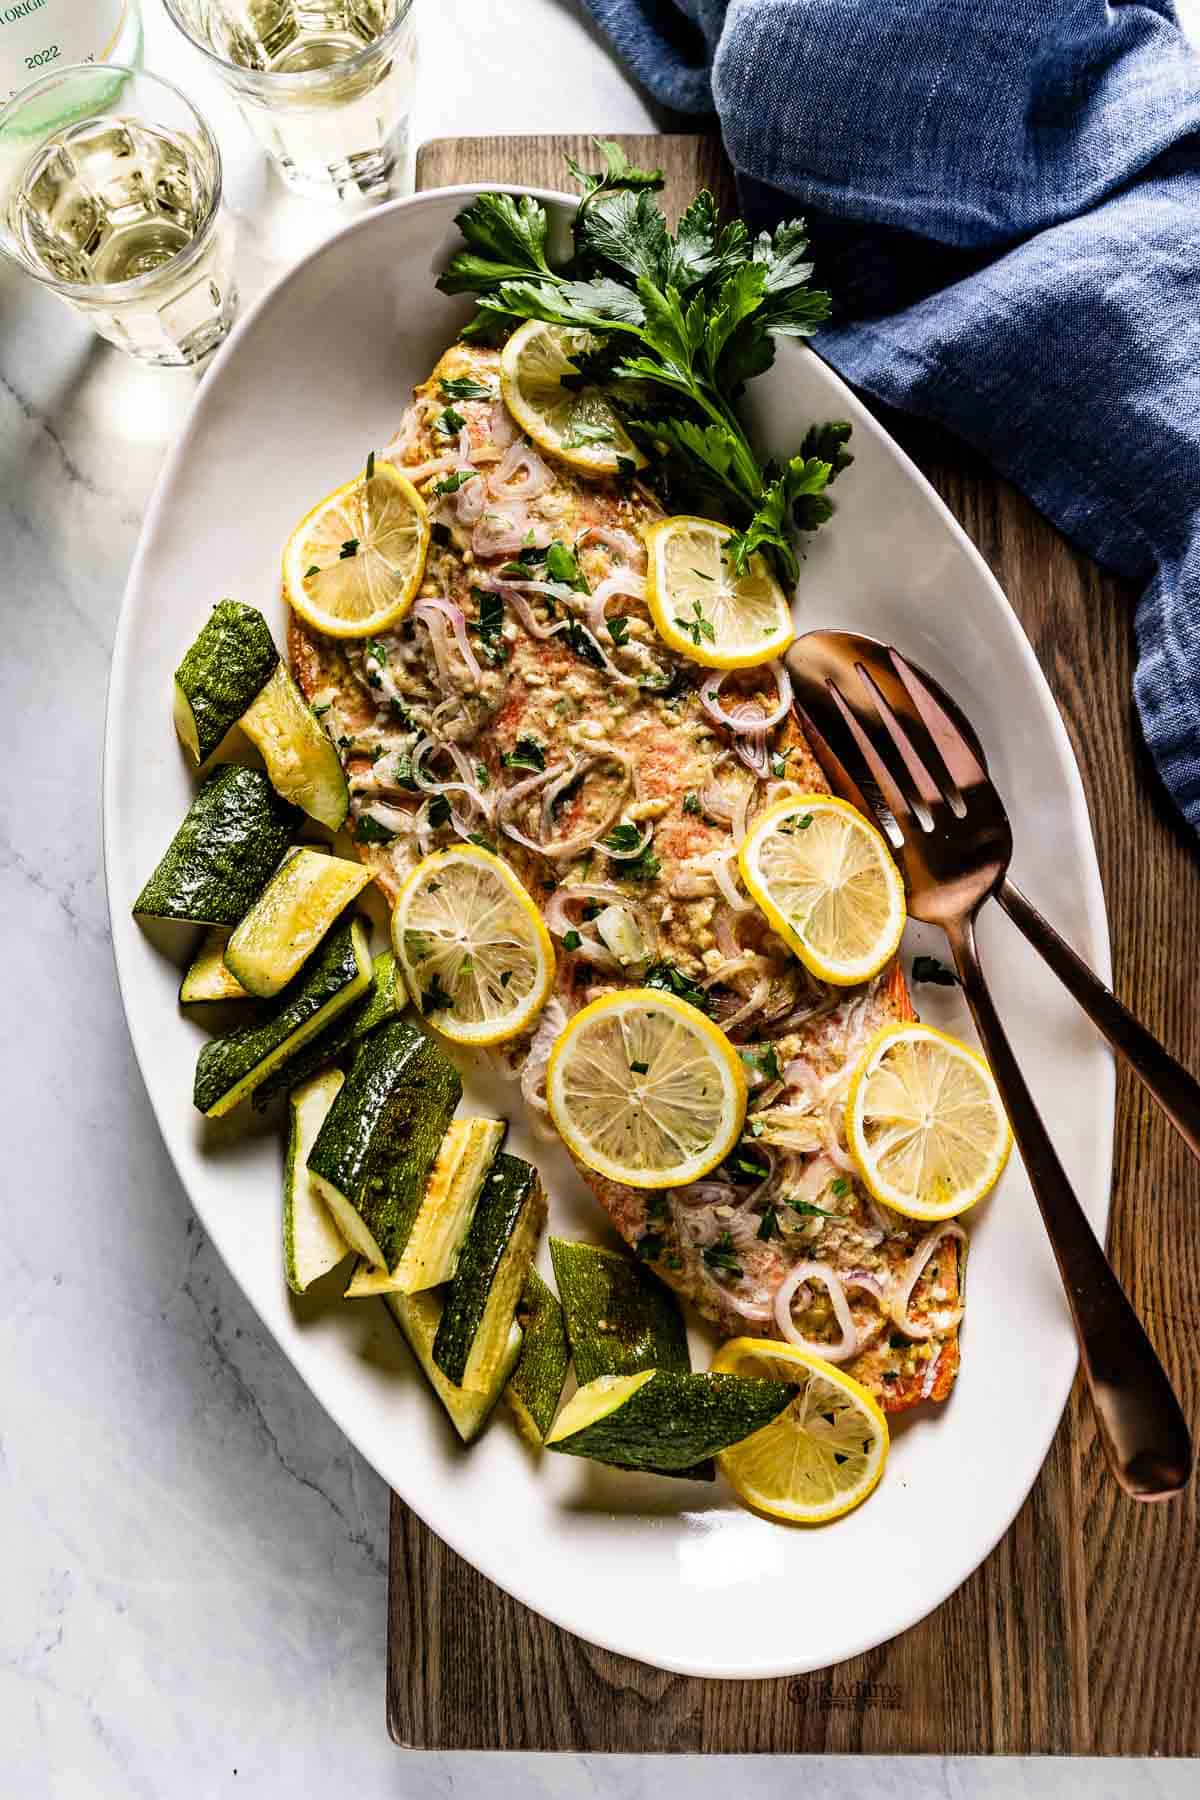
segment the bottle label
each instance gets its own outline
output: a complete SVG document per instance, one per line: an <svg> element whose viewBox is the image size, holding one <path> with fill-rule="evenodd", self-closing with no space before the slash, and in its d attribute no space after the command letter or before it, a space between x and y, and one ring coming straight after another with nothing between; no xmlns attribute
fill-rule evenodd
<svg viewBox="0 0 1200 1800"><path fill-rule="evenodd" d="M129 0L0 0L0 105L24 88L59 65L104 61L111 57L121 33Z"/></svg>

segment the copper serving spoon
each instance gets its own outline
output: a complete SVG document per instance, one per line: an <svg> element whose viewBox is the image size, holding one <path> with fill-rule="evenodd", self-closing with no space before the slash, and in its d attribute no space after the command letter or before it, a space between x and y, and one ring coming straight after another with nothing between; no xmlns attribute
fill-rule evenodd
<svg viewBox="0 0 1200 1800"><path fill-rule="evenodd" d="M1169 1497L1187 1484L1193 1458L1187 1425L1161 1364L1079 1204L1033 1100L986 986L975 940L974 919L985 899L996 897L1139 1077L1196 1154L1200 1157L1200 1086L1130 1014L1007 878L1013 838L1004 806L988 775L977 737L945 691L890 647L862 635L822 630L798 638L786 658L795 685L798 712L832 788L879 822L894 849L905 879L910 915L944 929L968 1005L1007 1108L1062 1277L1106 1454L1124 1491L1141 1501Z"/></svg>

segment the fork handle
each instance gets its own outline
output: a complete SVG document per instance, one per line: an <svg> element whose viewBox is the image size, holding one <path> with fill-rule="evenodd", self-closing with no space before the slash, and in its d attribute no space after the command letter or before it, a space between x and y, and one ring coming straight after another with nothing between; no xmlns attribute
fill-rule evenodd
<svg viewBox="0 0 1200 1800"><path fill-rule="evenodd" d="M1122 1004L1014 884L1006 878L996 895L999 903L1056 974L1089 1018L1131 1069L1195 1156L1200 1160L1200 1084Z"/></svg>
<svg viewBox="0 0 1200 1800"><path fill-rule="evenodd" d="M1161 1364L1083 1212L1039 1114L992 1001L978 957L973 920L967 917L949 922L945 927L963 990L1008 1113L1054 1251L1079 1340L1084 1374L1092 1397L1106 1454L1120 1485L1135 1499L1167 1498L1184 1487L1191 1469L1191 1447L1187 1425Z"/></svg>

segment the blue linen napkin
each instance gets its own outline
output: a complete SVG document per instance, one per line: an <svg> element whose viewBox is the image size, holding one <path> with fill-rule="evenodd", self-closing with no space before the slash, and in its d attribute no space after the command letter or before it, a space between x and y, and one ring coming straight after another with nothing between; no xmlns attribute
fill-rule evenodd
<svg viewBox="0 0 1200 1800"><path fill-rule="evenodd" d="M637 0L584 0L637 78L663 103L683 111L717 111L749 217L766 222L801 209L809 220L819 281L834 292L835 316L813 346L850 381L893 406L940 421L981 450L1079 546L1144 588L1136 613L1138 657L1134 688L1144 734L1166 786L1194 829L1200 825L1200 61L1181 32L1172 0Z"/></svg>

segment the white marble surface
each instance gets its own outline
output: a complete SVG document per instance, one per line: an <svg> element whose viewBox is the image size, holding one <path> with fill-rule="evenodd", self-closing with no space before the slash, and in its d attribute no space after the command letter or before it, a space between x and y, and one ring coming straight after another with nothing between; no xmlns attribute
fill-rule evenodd
<svg viewBox="0 0 1200 1800"><path fill-rule="evenodd" d="M7 780L0 824L0 912L8 951L4 1112L15 1159L4 1186L8 1275L0 1315L0 1540L5 1548L0 1624L0 1792L20 1800L285 1795L323 1780L360 1797L452 1793L459 1784L556 1796L690 1794L715 1778L699 1761L402 1755L387 1742L383 1712L387 1495L269 1344L197 1227L169 1166L132 1062L112 972L99 853L99 758L109 648L127 567L158 464L190 405L193 379L141 370L90 338L67 312L7 270L0 272L0 543L6 634L0 677ZM655 121L572 6L559 0L424 0L420 135L506 129L645 130ZM748 1796L776 1794L800 1778L812 1796L1141 1796L1148 1800L1196 1791L1189 1766L807 1759L802 1770L751 1759L716 1773ZM181 81L213 119L226 150L241 232L242 293L253 296L328 219L282 199L205 73L148 0L147 63Z"/></svg>

